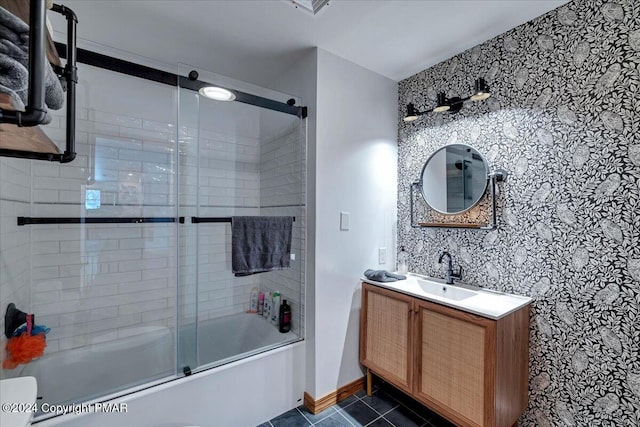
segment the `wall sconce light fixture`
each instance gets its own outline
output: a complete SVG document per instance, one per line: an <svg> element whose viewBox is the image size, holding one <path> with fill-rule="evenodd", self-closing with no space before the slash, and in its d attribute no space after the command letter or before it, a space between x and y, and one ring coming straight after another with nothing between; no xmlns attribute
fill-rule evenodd
<svg viewBox="0 0 640 427"><path fill-rule="evenodd" d="M407 115L402 119L406 122L410 122L419 118L419 116L432 112L439 113L447 111L450 113L458 113L462 108L463 102L468 100L477 101L481 101L485 100L491 96L489 87L483 78L478 78L475 82L473 94L465 98L455 97L447 98L444 92L438 93L437 98L437 106L431 109L424 111L418 111L412 103L407 104Z"/></svg>

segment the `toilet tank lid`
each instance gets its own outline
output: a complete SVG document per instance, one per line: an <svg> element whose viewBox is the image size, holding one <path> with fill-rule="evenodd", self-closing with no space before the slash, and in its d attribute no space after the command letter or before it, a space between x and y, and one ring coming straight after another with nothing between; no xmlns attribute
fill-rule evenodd
<svg viewBox="0 0 640 427"><path fill-rule="evenodd" d="M3 408L6 403L11 404L35 404L37 396L37 383L34 377L29 376L0 380L0 397ZM30 422L34 413L33 411L3 411L0 411L0 425L3 427L22 427L30 425Z"/></svg>

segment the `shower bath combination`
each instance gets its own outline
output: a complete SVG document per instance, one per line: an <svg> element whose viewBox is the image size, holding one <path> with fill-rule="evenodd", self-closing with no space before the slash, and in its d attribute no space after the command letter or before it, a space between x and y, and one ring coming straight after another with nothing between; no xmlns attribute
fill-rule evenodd
<svg viewBox="0 0 640 427"><path fill-rule="evenodd" d="M284 101L292 96L252 87L199 69L196 81L188 77L193 67L180 66L176 75L86 50L78 49L79 96L76 105L75 160L65 165L0 156L0 208L3 224L0 234L1 310L10 303L35 314L40 324L50 327L43 356L13 369L2 369L2 377L35 376L41 403L60 404L71 402L98 401L205 371L302 340L303 311L306 160L306 109ZM235 278L231 268L231 218L237 216L292 216L290 268ZM283 333L258 314L247 314L251 289L256 287L265 292L278 290L291 308L291 331ZM58 144L65 142L67 115L65 111L50 111L53 121L41 129ZM234 102L219 102L202 97L198 89L219 81L234 92Z"/></svg>

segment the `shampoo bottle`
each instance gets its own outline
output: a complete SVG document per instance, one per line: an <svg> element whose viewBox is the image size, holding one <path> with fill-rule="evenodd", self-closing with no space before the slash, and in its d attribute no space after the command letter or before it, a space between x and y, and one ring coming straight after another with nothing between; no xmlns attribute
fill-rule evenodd
<svg viewBox="0 0 640 427"><path fill-rule="evenodd" d="M271 316L270 320L272 324L278 326L279 317L280 301L280 292L276 291L273 294L273 301L271 309Z"/></svg>
<svg viewBox="0 0 640 427"><path fill-rule="evenodd" d="M257 312L259 315L263 315L264 304L265 296L264 292L259 292L258 299L258 305Z"/></svg>
<svg viewBox="0 0 640 427"><path fill-rule="evenodd" d="M258 310L258 305L259 291L257 287L255 287L251 290L250 297L250 302L249 313L256 313Z"/></svg>
<svg viewBox="0 0 640 427"><path fill-rule="evenodd" d="M279 309L279 332L286 333L290 331L291 325L291 311L290 307L287 303L287 300L283 300L283 302Z"/></svg>
<svg viewBox="0 0 640 427"><path fill-rule="evenodd" d="M271 300L272 302L271 292L267 292L265 295L264 302L263 316L268 319L270 319L270 315L271 311L270 306L271 308Z"/></svg>

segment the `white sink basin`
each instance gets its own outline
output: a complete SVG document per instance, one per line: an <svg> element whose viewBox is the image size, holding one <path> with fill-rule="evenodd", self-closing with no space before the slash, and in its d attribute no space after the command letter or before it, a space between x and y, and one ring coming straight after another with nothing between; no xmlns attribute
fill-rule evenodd
<svg viewBox="0 0 640 427"><path fill-rule="evenodd" d="M365 282L426 300L496 320L531 303L531 298L488 290L473 286L460 284L451 285L445 284L443 280L430 278L425 276L409 273L406 280L401 280L394 282L378 282L363 278Z"/></svg>
<svg viewBox="0 0 640 427"><path fill-rule="evenodd" d="M460 301L477 295L477 292L476 292L458 287L416 278L418 285L425 293L443 298L450 299L456 301Z"/></svg>
<svg viewBox="0 0 640 427"><path fill-rule="evenodd" d="M0 398L3 410L0 411L0 426L5 427L20 427L29 426L34 413L33 410L36 402L37 394L37 383L35 377L23 377L0 380ZM6 403L10 406L5 408Z"/></svg>

